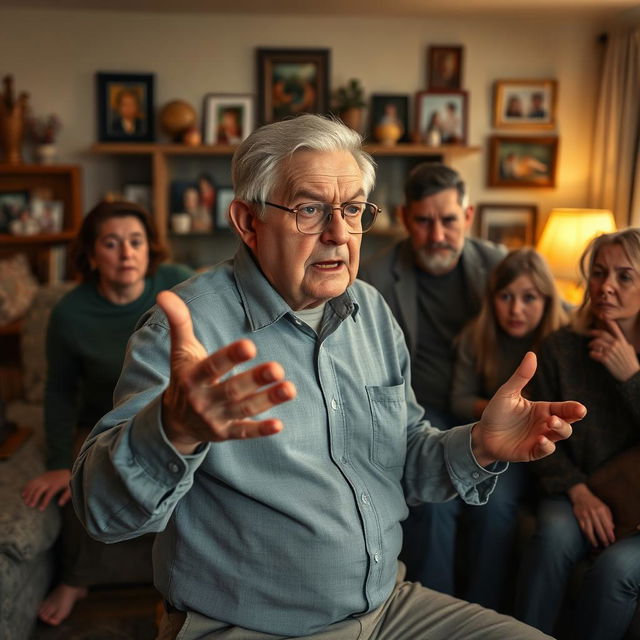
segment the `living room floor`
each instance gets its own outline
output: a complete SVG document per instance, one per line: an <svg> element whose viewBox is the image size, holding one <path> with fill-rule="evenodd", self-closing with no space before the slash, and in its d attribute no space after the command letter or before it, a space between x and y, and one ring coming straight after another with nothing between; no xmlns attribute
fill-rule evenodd
<svg viewBox="0 0 640 640"><path fill-rule="evenodd" d="M87 597L77 603L69 618L56 628L39 622L29 640L153 640L156 635L156 627L155 623L156 607L160 601L159 593L151 586L128 586L124 587L103 587L91 589Z"/></svg>

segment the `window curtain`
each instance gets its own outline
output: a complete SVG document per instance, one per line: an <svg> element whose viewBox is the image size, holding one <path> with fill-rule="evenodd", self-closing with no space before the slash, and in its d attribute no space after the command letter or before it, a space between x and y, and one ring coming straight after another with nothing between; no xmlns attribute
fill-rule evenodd
<svg viewBox="0 0 640 640"><path fill-rule="evenodd" d="M590 207L613 210L618 227L640 226L640 20L635 20L634 26L614 26L608 34L596 114L591 178Z"/></svg>

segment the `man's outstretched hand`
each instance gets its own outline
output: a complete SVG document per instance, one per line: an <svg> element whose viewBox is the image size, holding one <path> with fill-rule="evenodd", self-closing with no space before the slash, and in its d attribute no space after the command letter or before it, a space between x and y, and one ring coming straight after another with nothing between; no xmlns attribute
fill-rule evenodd
<svg viewBox="0 0 640 640"><path fill-rule="evenodd" d="M569 437L572 432L571 424L583 418L586 414L586 408L576 401L552 402L539 401L535 403L526 399L521 395L522 390L534 375L537 366L535 353L528 352L515 372L497 391L485 409L480 420L474 427L472 433L472 445L474 454L479 464L485 466L497 460L516 462L537 460L554 452L556 442Z"/></svg>
<svg viewBox="0 0 640 640"><path fill-rule="evenodd" d="M171 344L170 382L162 397L162 420L165 433L174 446L183 454L192 453L200 443L267 436L278 433L284 427L278 419L254 420L252 417L296 397L296 389L292 382L284 380L284 369L276 362L266 362L221 381L222 377L239 364L253 359L257 352L253 342L244 338L208 355L194 334L192 320L187 306L179 296L167 290L157 295L157 303L166 315L170 326Z"/></svg>

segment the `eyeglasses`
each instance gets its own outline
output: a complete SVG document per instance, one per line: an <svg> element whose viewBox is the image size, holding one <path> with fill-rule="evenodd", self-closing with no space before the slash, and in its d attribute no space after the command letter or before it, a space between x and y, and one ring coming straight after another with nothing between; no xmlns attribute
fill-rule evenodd
<svg viewBox="0 0 640 640"><path fill-rule="evenodd" d="M295 208L291 208L265 201L260 204L271 206L290 213L295 214L297 230L302 234L315 235L323 233L329 226L334 214L334 210L339 210L348 227L349 234L361 234L367 232L373 225L381 209L376 205L368 202L352 201L336 205L329 203L314 202L298 204Z"/></svg>

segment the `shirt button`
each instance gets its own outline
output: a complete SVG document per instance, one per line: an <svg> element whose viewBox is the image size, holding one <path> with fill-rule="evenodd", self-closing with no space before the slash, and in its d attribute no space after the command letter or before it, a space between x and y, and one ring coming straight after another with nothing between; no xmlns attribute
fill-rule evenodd
<svg viewBox="0 0 640 640"><path fill-rule="evenodd" d="M179 469L179 468L178 464L172 461L167 465L170 472L175 473L173 474L178 473Z"/></svg>
<svg viewBox="0 0 640 640"><path fill-rule="evenodd" d="M335 398L331 400L331 406L334 411L338 409L338 404Z"/></svg>
<svg viewBox="0 0 640 640"><path fill-rule="evenodd" d="M369 504L369 500L368 496L364 493L361 494L361 499L364 504L367 505Z"/></svg>
<svg viewBox="0 0 640 640"><path fill-rule="evenodd" d="M475 479L478 479L480 474L478 473L480 472L475 471L472 473L472 477Z"/></svg>
<svg viewBox="0 0 640 640"><path fill-rule="evenodd" d="M380 560L380 554L377 552L375 552L373 557L375 562L378 563Z"/></svg>

